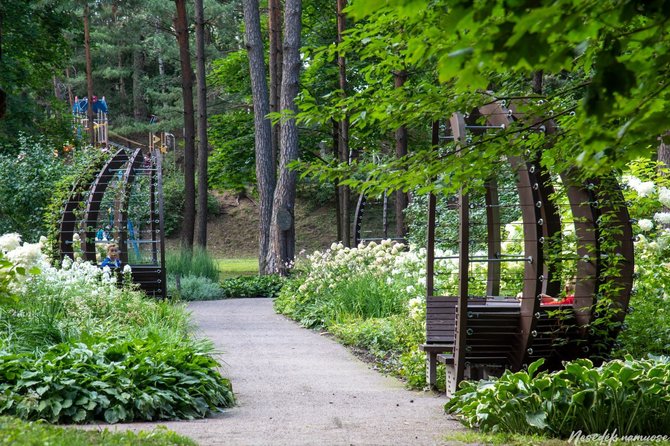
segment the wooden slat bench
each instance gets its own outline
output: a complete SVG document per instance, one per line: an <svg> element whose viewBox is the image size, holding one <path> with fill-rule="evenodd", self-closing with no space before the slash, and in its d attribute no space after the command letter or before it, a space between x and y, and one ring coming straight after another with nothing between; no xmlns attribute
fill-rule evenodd
<svg viewBox="0 0 670 446"><path fill-rule="evenodd" d="M487 300L480 298L473 298L468 301L465 353L465 362L474 365L507 367L512 364L513 346L517 344L520 331L520 303L513 301ZM437 363L452 364L456 327L456 312L458 298L453 296L434 296L427 299L426 343L420 346L427 356L426 378L429 386L434 387L437 380Z"/></svg>

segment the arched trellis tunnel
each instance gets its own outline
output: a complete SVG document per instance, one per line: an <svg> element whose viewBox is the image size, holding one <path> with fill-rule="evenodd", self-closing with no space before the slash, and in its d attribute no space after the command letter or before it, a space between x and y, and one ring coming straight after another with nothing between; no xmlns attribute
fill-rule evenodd
<svg viewBox="0 0 670 446"><path fill-rule="evenodd" d="M64 204L60 221L58 244L61 260L66 256L73 258L81 256L83 260L99 264L106 254L105 249L110 242L119 245L121 264L131 266L133 282L137 283L147 294L162 298L167 296L167 288L165 266L165 254L162 188L162 158L160 150L131 149L111 143L114 150L101 168L93 178L81 178Z"/></svg>
<svg viewBox="0 0 670 446"><path fill-rule="evenodd" d="M509 156L483 178L482 186L461 191L456 197L429 197L427 264L427 343L421 346L427 355L427 379L432 386L436 381L436 363L441 362L447 366L447 392L452 393L460 380L498 374L507 369L518 370L543 357L547 369L559 368L562 361L581 357L604 358L611 349L627 311L633 280L633 241L631 223L624 198L614 174L587 178L576 167L559 172L547 172L541 159L542 152L523 156ZM454 114L446 127L451 134L440 138L438 126L433 133L434 146L443 138L453 139L459 148L467 148L473 135L500 131L519 120L536 132L556 133L556 125L550 120L533 123L528 117L497 101L480 108L469 115ZM450 215L457 228L440 235L441 221Z"/></svg>

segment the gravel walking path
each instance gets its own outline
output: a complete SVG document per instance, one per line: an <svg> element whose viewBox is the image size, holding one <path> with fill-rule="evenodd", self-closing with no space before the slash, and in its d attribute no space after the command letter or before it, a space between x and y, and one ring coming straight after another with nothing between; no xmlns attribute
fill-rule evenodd
<svg viewBox="0 0 670 446"><path fill-rule="evenodd" d="M221 301L196 302L189 305L202 336L210 338L222 353L223 375L231 379L238 405L220 415L205 420L159 423L181 434L191 437L201 445L426 445L445 444L443 437L447 433L462 429L458 423L447 418L443 412L445 398L434 394L408 391L399 380L379 374L335 341L316 332L302 328L284 317L274 313L271 299L233 299ZM134 423L117 427L136 430L150 428L155 423Z"/></svg>

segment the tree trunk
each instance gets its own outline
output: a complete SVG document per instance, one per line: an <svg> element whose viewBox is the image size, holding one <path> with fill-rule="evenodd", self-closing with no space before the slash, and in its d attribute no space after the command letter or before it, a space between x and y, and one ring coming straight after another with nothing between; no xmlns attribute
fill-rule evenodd
<svg viewBox="0 0 670 446"><path fill-rule="evenodd" d="M87 109L88 127L88 131L91 145L95 145L94 119L93 104L93 99L94 91L92 73L92 64L90 48L90 33L89 18L90 12L88 2L88 0L85 0L84 15L84 31L86 68L87 90L88 105Z"/></svg>
<svg viewBox="0 0 670 446"><path fill-rule="evenodd" d="M184 216L181 234L181 247L185 250L192 250L194 238L195 212L195 171L194 128L193 77L190 58L189 41L185 0L175 0L176 8L176 15L174 23L179 49L181 67L182 91L184 106L184 163L185 195Z"/></svg>
<svg viewBox="0 0 670 446"><path fill-rule="evenodd" d="M259 271L261 275L271 273L267 263L270 251L270 228L272 216L273 196L275 188L275 164L273 160L273 152L271 123L267 116L269 112L269 100L264 57L263 42L261 34L259 9L258 0L244 0L243 5L245 25L245 35L248 54L254 111L256 174L259 197Z"/></svg>
<svg viewBox="0 0 670 446"><path fill-rule="evenodd" d="M351 246L350 203L350 188L347 186L340 186L339 198L340 224L342 231L341 240L346 247ZM338 145L339 159L340 163L349 163L349 120L347 115L339 123L339 141ZM346 25L346 18L343 10L346 6L346 0L337 0L337 43L341 44ZM338 79L342 97L346 97L347 82L346 77L346 63L344 55L340 52L338 52L337 62L338 66Z"/></svg>
<svg viewBox="0 0 670 446"><path fill-rule="evenodd" d="M544 71L540 70L533 73L532 86L532 90L534 93L539 95L542 94L543 86L543 72Z"/></svg>
<svg viewBox="0 0 670 446"><path fill-rule="evenodd" d="M144 122L146 119L147 112L143 98L142 75L144 71L145 59L143 51L141 46L136 46L133 51L133 75L132 80L133 86L133 116L136 121Z"/></svg>
<svg viewBox="0 0 670 446"><path fill-rule="evenodd" d="M119 91L119 98L124 104L127 100L127 95L125 83L125 79L123 74L119 74L119 81L118 87ZM123 59L122 54L120 51L118 54L118 67L119 73L123 72Z"/></svg>
<svg viewBox="0 0 670 446"><path fill-rule="evenodd" d="M294 210L296 190L296 172L289 169L287 165L298 158L298 131L295 119L292 115L282 121L281 128L279 176L274 196L270 240L270 251L268 261L268 268L275 273L286 275L288 270L288 263L293 260L295 252L295 215ZM286 0L284 16L285 23L283 53L283 66L280 107L282 111L297 113L297 107L294 100L298 92L300 68L301 0Z"/></svg>
<svg viewBox="0 0 670 446"><path fill-rule="evenodd" d="M196 230L196 245L203 249L206 249L207 239L207 211L208 177L207 173L208 161L207 116L207 93L205 73L205 26L203 0L195 0L195 7L196 35L196 64L198 89L197 93L198 107L198 198Z"/></svg>
<svg viewBox="0 0 670 446"><path fill-rule="evenodd" d="M396 222L395 235L397 237L405 237L407 232L404 215L404 212L408 204L408 194L400 190L395 192L395 218ZM407 155L408 151L408 136L407 127L403 125L395 131L396 149L396 157L400 158ZM395 88L401 88L405 83L407 79L407 72L402 70L394 73L394 84Z"/></svg>
<svg viewBox="0 0 670 446"><path fill-rule="evenodd" d="M343 220L341 212L341 205L340 188L336 183L334 188L335 196L336 213L337 231L337 240L343 240L342 222ZM333 127L332 132L333 155L335 159L339 159L339 124L336 120L332 119L332 123Z"/></svg>
<svg viewBox="0 0 670 446"><path fill-rule="evenodd" d="M279 112L281 83L282 75L281 71L282 67L281 28L282 24L281 5L280 0L268 0L268 10L269 45L270 49L269 59L270 91L269 104L271 113ZM279 123L272 125L272 162L276 170L277 156L279 150L281 125Z"/></svg>
<svg viewBox="0 0 670 446"><path fill-rule="evenodd" d="M72 87L70 79L69 67L66 67L65 72L66 76L67 84L68 101L70 108L72 108L74 104L74 99L72 91Z"/></svg>
<svg viewBox="0 0 670 446"><path fill-rule="evenodd" d="M660 168L661 175L667 175L668 168L670 168L670 132L666 132L665 134L659 137L659 144L657 156L660 164ZM664 205L663 210L665 212L669 212L670 208Z"/></svg>

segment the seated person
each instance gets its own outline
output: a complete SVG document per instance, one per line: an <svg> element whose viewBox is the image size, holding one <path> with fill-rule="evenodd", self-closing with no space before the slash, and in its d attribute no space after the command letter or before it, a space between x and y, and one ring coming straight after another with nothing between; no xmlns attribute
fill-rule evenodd
<svg viewBox="0 0 670 446"><path fill-rule="evenodd" d="M119 256L119 247L114 243L110 243L112 244L107 245L107 258L103 259L102 263L99 267L103 268L107 266L113 270L121 268L121 262Z"/></svg>
<svg viewBox="0 0 670 446"><path fill-rule="evenodd" d="M574 282L568 282L565 286L565 298L555 298L551 296L545 294L541 294L541 305L563 305L574 304L575 285Z"/></svg>

